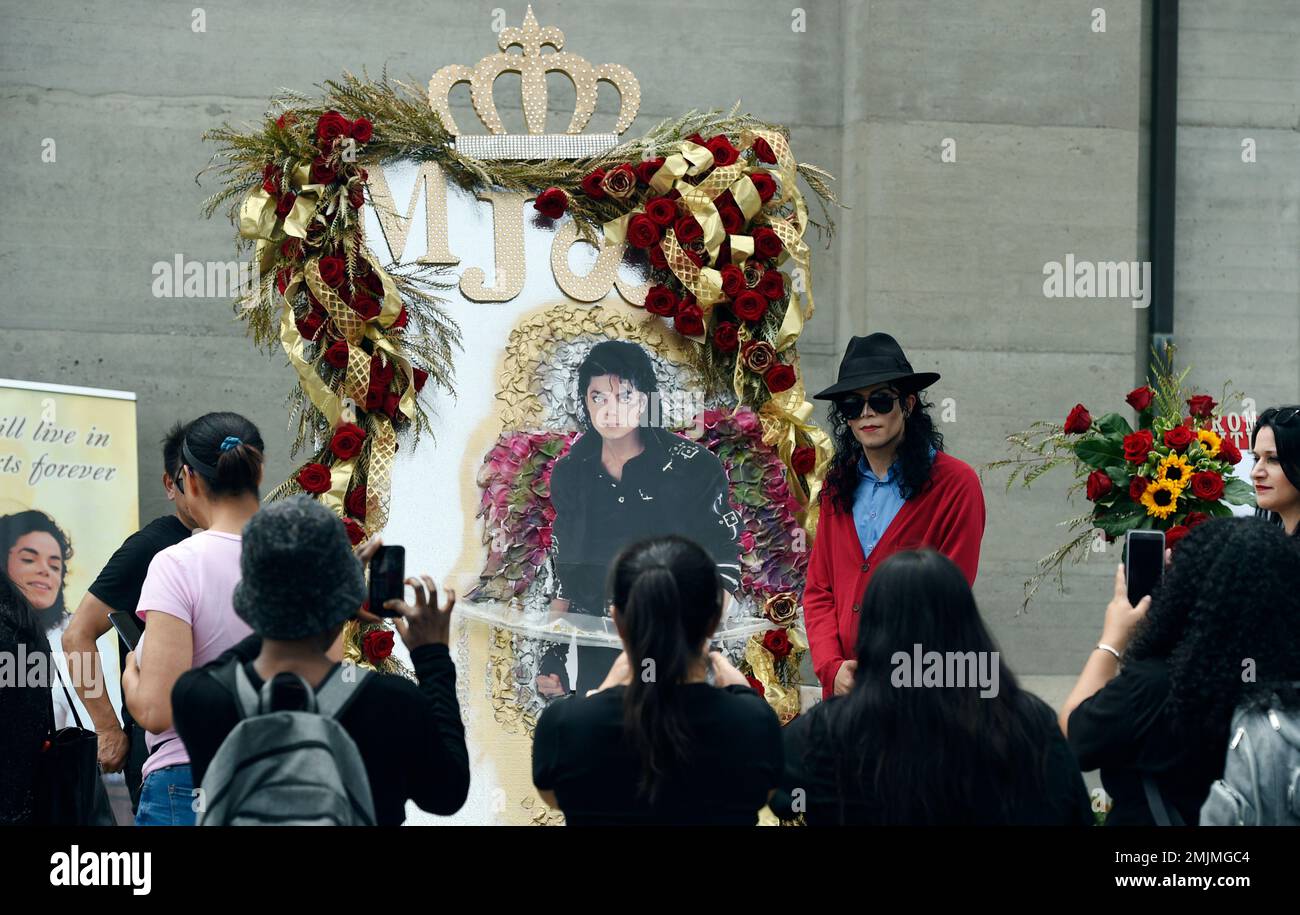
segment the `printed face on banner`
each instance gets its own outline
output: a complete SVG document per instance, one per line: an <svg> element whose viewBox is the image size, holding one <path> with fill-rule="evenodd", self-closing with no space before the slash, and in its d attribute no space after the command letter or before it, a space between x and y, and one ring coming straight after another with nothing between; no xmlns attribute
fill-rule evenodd
<svg viewBox="0 0 1300 915"><path fill-rule="evenodd" d="M398 454L386 541L401 544L474 600L517 601L535 607L597 615L605 613L604 580L609 562L623 546L652 535L678 533L697 541L714 556L730 591L739 586L740 517L729 505L727 476L717 456L680 433L699 435L705 410L729 405L706 397L685 358L688 345L667 323L643 310L647 270L625 256L622 244L597 248L577 238L572 221L542 218L525 195L493 192L478 199L449 184L434 165L402 162L370 177L374 205L366 235L380 263L431 265L445 269L447 310L460 326L463 353L457 357L456 395L430 400L436 437Z"/></svg>

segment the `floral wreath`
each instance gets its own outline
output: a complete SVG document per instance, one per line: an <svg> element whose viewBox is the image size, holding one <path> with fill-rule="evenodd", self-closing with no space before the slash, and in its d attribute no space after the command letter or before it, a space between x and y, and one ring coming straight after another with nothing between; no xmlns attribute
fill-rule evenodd
<svg viewBox="0 0 1300 915"><path fill-rule="evenodd" d="M339 513L354 544L385 526L391 469L399 438L433 432L418 395L428 380L454 396L453 356L461 334L437 293L450 285L439 269L406 265L381 266L365 247L366 168L400 160L433 161L456 185L469 190L496 188L534 194L537 212L554 219L568 212L582 237L593 240L599 227L607 240L646 252L654 282L644 302L647 312L670 320L676 332L694 341L693 359L706 385L731 391L758 415L764 441L780 454L807 528L815 525L815 497L832 451L826 435L810 423L793 344L813 310L805 230L809 224L833 234L827 172L793 161L785 130L745 115L693 112L597 156L576 160L484 160L464 155L425 92L385 77L376 83L349 73L323 84L320 99L287 92L275 98L266 120L247 130L224 126L204 135L219 146L212 165L223 186L203 204L208 218L225 205L260 279L234 306L259 348L282 347L297 375L288 402L298 421L292 456L306 449L311 456L266 498L306 491ZM365 626L348 633L352 652L370 663L388 664L384 646ZM796 182L800 175L821 201L825 224L811 221Z"/></svg>

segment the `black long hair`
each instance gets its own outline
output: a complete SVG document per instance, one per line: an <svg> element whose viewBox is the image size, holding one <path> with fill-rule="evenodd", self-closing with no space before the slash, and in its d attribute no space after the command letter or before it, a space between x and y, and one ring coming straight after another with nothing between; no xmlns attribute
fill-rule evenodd
<svg viewBox="0 0 1300 915"><path fill-rule="evenodd" d="M587 388L592 378L607 375L613 375L630 383L634 389L652 400L658 396L659 390L652 362L642 347L630 341L608 340L597 344L590 350L578 368L578 399L582 406L584 432L593 431L593 425L586 401Z"/></svg>
<svg viewBox="0 0 1300 915"><path fill-rule="evenodd" d="M1300 680L1300 548L1277 527L1257 519L1224 517L1198 525L1178 543L1173 562L1126 651L1128 659L1164 658L1170 667L1170 711L1184 728L1193 733L1218 732L1227 727L1235 706L1263 701L1276 691L1287 707L1297 707L1297 691L1290 684Z"/></svg>
<svg viewBox="0 0 1300 915"><path fill-rule="evenodd" d="M251 421L234 412L212 412L196 418L185 430L182 444L181 465L188 466L203 478L213 497L228 497L249 494L257 496L265 448L260 432Z"/></svg>
<svg viewBox="0 0 1300 915"><path fill-rule="evenodd" d="M62 559L62 573L56 599L50 608L41 611L24 600L25 612L20 606L16 611L25 628L32 627L42 633L58 626L66 612L64 591L69 571L69 562L75 552L67 535L49 515L37 510L27 510L0 517L0 543L6 556L20 538L30 533L41 532L51 535L59 547ZM12 587L18 586L8 579L6 574L6 579Z"/></svg>
<svg viewBox="0 0 1300 915"><path fill-rule="evenodd" d="M612 564L607 582L607 594L616 609L633 676L624 696L624 734L643 762L639 791L653 803L664 777L689 762L691 739L681 686L693 663L701 661L701 647L716 628L721 616L723 588L713 560L703 548L686 538L674 535L634 543L621 551Z"/></svg>
<svg viewBox="0 0 1300 915"><path fill-rule="evenodd" d="M1284 423L1280 423L1276 420L1280 412L1284 410L1300 411L1300 405L1287 406L1270 408L1260 413L1251 435L1251 447L1254 448L1260 429L1266 427L1272 429L1276 445L1278 461L1287 480L1300 491L1300 415L1293 415ZM1283 524L1282 518L1277 513L1256 508L1256 517L1264 518L1279 526ZM1300 539L1300 524L1291 534Z"/></svg>
<svg viewBox="0 0 1300 915"><path fill-rule="evenodd" d="M998 688L996 696L982 697L980 685L909 688L894 685L895 653L906 652L910 659L915 644L924 651L985 653L990 664L998 647L984 625L968 583L954 562L929 549L896 553L877 568L863 598L857 646L857 668L851 692L839 702L842 713L829 719L827 734L841 798L855 795L854 784L870 800L880 824L974 823L990 804L1002 805L1001 822L1011 822L1022 798L1042 798L1045 784L1048 743L1056 727L1049 715L1034 715L1016 679L998 655Z"/></svg>
<svg viewBox="0 0 1300 915"><path fill-rule="evenodd" d="M910 499L923 492L929 481L933 462L929 454L930 447L940 452L944 450L944 439L927 411L934 405L925 401L923 392L897 389L900 393L899 408L904 404L909 393L916 395L916 405L905 418L903 436L896 455L900 468L900 490L904 499ZM828 419L835 443L834 455L818 500L829 498L836 509L844 513L851 513L855 494L860 482L858 463L863 456L863 449L854 436L838 400L832 400L828 410Z"/></svg>

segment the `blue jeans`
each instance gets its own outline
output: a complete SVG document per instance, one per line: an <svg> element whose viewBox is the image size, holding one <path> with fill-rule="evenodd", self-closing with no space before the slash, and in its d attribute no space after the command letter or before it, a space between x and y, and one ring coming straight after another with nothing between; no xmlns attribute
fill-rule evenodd
<svg viewBox="0 0 1300 915"><path fill-rule="evenodd" d="M187 764L167 767L151 772L142 783L139 803L135 821L137 826L194 826L197 818L193 807L194 797L191 766Z"/></svg>

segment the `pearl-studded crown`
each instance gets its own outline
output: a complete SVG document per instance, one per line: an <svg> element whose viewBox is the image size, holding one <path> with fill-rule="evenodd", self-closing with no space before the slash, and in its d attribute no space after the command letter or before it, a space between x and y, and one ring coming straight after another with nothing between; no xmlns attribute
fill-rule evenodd
<svg viewBox="0 0 1300 915"><path fill-rule="evenodd" d="M465 141L487 141L497 137L520 141L514 144L473 143L469 145L496 150L489 158L530 158L524 155L509 155L507 145L536 153L547 147L572 147L569 155L592 154L585 147L612 147L637 116L640 100L640 85L630 70L620 64L608 63L595 66L579 55L563 51L564 34L554 26L540 27L529 5L521 28L503 28L498 37L500 52L483 58L472 68L457 63L440 68L430 80L428 91L430 107L440 116L446 128L456 137L459 150ZM581 134L595 110L598 82L608 82L618 90L621 102L619 116L613 134L586 135L593 143L537 143L544 135L547 107L546 73L561 72L575 85L576 105L565 135L549 135L552 141ZM523 110L528 136L508 135L497 112L492 93L494 81L505 72L521 73ZM472 104L481 122L493 136L463 136L450 113L449 96L452 87L463 82L470 83ZM508 53L513 45L522 47L522 54ZM549 44L556 53L543 54L541 49Z"/></svg>

